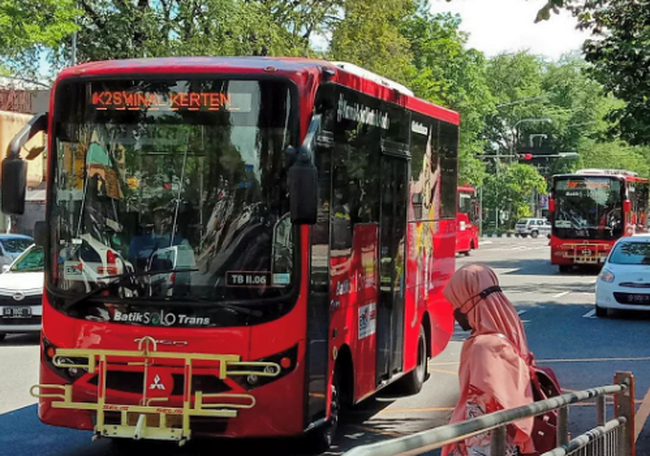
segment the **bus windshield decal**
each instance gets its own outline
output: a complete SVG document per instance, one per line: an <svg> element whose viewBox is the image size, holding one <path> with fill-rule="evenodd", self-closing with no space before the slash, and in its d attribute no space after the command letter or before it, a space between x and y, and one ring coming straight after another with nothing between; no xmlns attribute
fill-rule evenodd
<svg viewBox="0 0 650 456"><path fill-rule="evenodd" d="M188 110L226 111L231 112L251 112L252 94L216 92L170 92L166 93L134 91L125 90L117 91L104 90L92 93L91 104L98 110L139 110L143 109L169 111Z"/></svg>

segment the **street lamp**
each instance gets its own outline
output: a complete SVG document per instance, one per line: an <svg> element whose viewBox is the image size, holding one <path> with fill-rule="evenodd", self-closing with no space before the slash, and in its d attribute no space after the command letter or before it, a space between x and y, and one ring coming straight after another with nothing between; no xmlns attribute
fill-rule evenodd
<svg viewBox="0 0 650 456"><path fill-rule="evenodd" d="M519 124L524 123L538 122L543 123L552 123L552 119L546 117L541 118L527 118L521 119L514 124L512 128L511 155L514 155L515 148L516 134L517 128Z"/></svg>

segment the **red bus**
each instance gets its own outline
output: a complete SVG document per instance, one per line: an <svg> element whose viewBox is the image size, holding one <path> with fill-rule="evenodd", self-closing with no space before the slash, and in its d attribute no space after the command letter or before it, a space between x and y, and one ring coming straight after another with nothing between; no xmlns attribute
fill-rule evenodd
<svg viewBox="0 0 650 456"><path fill-rule="evenodd" d="M44 297L40 383L31 390L39 400L39 417L45 424L92 430L97 437L186 441L195 436L255 437L308 435L320 447L330 444L342 407L362 401L390 383L400 382L404 390L417 393L427 376L427 361L444 349L453 331L453 311L440 292L454 270L459 114L413 97L406 88L352 66L305 59L236 57L232 58L168 58L88 63L62 71L53 88L49 114L36 116L15 139L3 167L3 212L17 215L23 211L25 160L19 156L21 148L37 131L49 132L46 225L37 226L36 237L46 250L46 283Z"/></svg>
<svg viewBox="0 0 650 456"><path fill-rule="evenodd" d="M479 228L478 226L480 213L480 209L476 195L476 189L470 186L458 186L458 196L457 223L456 246L456 252L469 256L471 251L479 248Z"/></svg>
<svg viewBox="0 0 650 456"><path fill-rule="evenodd" d="M587 169L578 171L574 174L556 175L553 179L549 209L552 214L551 251L551 264L559 266L560 272L565 272L574 265L600 265L605 259L618 238L647 231L648 195L648 180L638 177L636 173L621 170Z"/></svg>

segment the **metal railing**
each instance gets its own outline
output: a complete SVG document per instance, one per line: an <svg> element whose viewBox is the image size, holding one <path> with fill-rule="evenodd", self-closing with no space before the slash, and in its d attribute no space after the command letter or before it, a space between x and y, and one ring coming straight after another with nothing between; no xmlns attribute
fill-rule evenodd
<svg viewBox="0 0 650 456"><path fill-rule="evenodd" d="M532 417L557 409L557 448L541 456L635 456L634 403L634 379L632 373L616 373L615 384L565 394L517 408L500 411L462 422L444 426L397 438L357 447L345 453L344 456L374 456L419 455L468 438L491 431L491 456L505 455L507 425L522 419ZM596 427L569 441L568 422L569 405L583 403L596 398ZM606 422L606 395L614 395L614 413L616 418Z"/></svg>

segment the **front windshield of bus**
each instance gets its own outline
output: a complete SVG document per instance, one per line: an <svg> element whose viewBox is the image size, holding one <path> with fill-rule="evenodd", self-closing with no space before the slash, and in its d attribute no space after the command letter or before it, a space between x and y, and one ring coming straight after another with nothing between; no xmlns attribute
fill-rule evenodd
<svg viewBox="0 0 650 456"><path fill-rule="evenodd" d="M286 186L286 148L292 143L291 92L289 85L278 81L196 79L188 80L114 80L64 84L57 95L54 172L50 214L53 236L50 243L56 263L49 270L51 285L67 294L88 293L108 285L102 295L132 301L143 299L238 301L247 301L287 296L295 280L293 239ZM114 280L118 275L129 280Z"/></svg>
<svg viewBox="0 0 650 456"><path fill-rule="evenodd" d="M554 192L555 206L553 229L553 235L563 239L590 239L609 240L618 238L622 236L624 227L622 211L622 183L618 178L608 177L574 176L556 179Z"/></svg>

